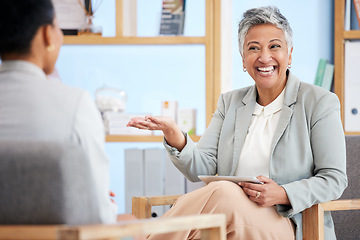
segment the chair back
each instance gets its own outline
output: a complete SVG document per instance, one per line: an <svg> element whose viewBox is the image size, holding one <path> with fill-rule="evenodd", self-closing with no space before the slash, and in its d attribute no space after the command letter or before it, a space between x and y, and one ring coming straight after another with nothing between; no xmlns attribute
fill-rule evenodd
<svg viewBox="0 0 360 240"><path fill-rule="evenodd" d="M70 143L47 142L11 141L0 140L0 224L84 224L99 223L99 219L95 195L92 189L92 179L88 160L81 147Z"/></svg>
<svg viewBox="0 0 360 240"><path fill-rule="evenodd" d="M360 136L350 136L346 136L347 173L348 179L348 186L344 192L340 199L360 199ZM336 235L338 240L360 240L360 210L351 210L349 211L336 211L332 212L335 228Z"/></svg>

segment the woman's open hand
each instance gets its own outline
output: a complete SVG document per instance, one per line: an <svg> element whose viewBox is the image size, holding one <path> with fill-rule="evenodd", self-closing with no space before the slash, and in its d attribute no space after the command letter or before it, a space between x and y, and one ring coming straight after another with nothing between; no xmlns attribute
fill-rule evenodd
<svg viewBox="0 0 360 240"><path fill-rule="evenodd" d="M176 123L170 117L158 116L146 116L144 117L135 117L131 119L127 125L129 127L134 127L139 129L150 130L160 130L164 132L168 131L175 127Z"/></svg>
<svg viewBox="0 0 360 240"><path fill-rule="evenodd" d="M180 151L183 149L186 144L186 140L183 134L173 119L169 117L159 116L146 116L145 118L139 117L135 117L131 119L127 125L129 127L134 127L139 129L150 130L160 130L162 131L167 142L170 146L174 147Z"/></svg>
<svg viewBox="0 0 360 240"><path fill-rule="evenodd" d="M275 182L271 179L263 176L259 176L256 178L265 184L259 184L244 182L238 183L243 189L245 193L249 196L249 199L255 202L262 207L269 207L278 204L283 204L287 205L290 204L289 200L286 193L285 189L280 186Z"/></svg>

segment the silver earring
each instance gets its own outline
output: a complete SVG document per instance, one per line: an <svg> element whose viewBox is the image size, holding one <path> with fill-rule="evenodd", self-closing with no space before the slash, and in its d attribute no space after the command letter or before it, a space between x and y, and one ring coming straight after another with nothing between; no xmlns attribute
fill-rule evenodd
<svg viewBox="0 0 360 240"><path fill-rule="evenodd" d="M242 69L244 70L242 71L247 72L247 69L245 68Z"/></svg>
<svg viewBox="0 0 360 240"><path fill-rule="evenodd" d="M287 69L291 69L291 64L289 64L287 68Z"/></svg>

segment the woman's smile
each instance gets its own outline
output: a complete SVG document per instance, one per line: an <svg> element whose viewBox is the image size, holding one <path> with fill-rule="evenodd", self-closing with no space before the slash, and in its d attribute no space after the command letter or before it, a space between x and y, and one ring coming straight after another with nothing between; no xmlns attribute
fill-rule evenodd
<svg viewBox="0 0 360 240"><path fill-rule="evenodd" d="M262 67L258 67L256 68L258 72L260 75L265 77L272 76L274 73L276 69L276 66L266 66Z"/></svg>

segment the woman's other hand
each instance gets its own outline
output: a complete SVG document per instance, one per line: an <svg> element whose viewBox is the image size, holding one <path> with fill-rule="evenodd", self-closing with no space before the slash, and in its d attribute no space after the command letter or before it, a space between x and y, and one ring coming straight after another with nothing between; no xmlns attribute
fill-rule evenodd
<svg viewBox="0 0 360 240"><path fill-rule="evenodd" d="M114 192L110 190L110 193L109 194L111 198L110 198L113 203L116 204L116 203L112 197L115 197L116 196Z"/></svg>
<svg viewBox="0 0 360 240"><path fill-rule="evenodd" d="M245 182L238 183L243 189L245 193L249 196L249 199L255 202L262 207L269 207L278 204L282 204L289 205L290 203L286 193L285 189L280 186L275 182L271 179L263 176L259 176L256 178L265 184L257 184Z"/></svg>
<svg viewBox="0 0 360 240"><path fill-rule="evenodd" d="M127 125L127 127L134 127L139 129L148 130L160 130L162 131L167 142L170 146L174 147L180 151L183 149L186 143L186 139L180 129L172 118L168 117L160 116L146 116L145 118L139 117L135 117L131 119Z"/></svg>

